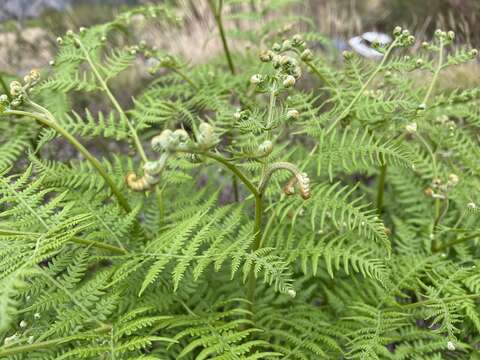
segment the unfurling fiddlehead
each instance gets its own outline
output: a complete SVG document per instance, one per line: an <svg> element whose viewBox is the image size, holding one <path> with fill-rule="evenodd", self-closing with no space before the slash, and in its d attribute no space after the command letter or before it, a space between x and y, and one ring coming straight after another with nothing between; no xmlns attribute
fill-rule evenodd
<svg viewBox="0 0 480 360"><path fill-rule="evenodd" d="M284 192L286 195L290 195L294 194L295 185L298 185L299 192L301 197L306 200L311 197L310 186L310 180L306 173L302 172L298 167L291 163L287 162L278 162L272 164L268 166L262 179L259 186L259 192L262 193L264 192L268 184L271 177L275 171L282 170L286 170L292 173L293 177L284 187Z"/></svg>
<svg viewBox="0 0 480 360"><path fill-rule="evenodd" d="M161 174L165 168L169 157L174 153L179 151L186 152L189 150L202 151L206 151L217 144L217 138L211 125L204 122L200 124L196 144L191 140L189 134L183 129L178 129L174 131L167 129L160 134L152 138L151 143L152 150L162 153L157 161L150 161L144 164L143 169L144 175L138 178L135 173L130 172L126 175L125 180L128 187L135 191L144 191L150 189L160 181Z"/></svg>

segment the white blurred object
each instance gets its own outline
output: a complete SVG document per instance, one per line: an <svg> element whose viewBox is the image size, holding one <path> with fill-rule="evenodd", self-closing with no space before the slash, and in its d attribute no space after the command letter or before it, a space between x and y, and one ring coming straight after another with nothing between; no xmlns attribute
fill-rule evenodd
<svg viewBox="0 0 480 360"><path fill-rule="evenodd" d="M348 42L351 47L354 51L367 58L378 60L382 58L383 54L376 50L371 47L372 43L377 42L383 45L389 44L392 40L390 36L384 33L372 32L366 32L360 36L352 37Z"/></svg>

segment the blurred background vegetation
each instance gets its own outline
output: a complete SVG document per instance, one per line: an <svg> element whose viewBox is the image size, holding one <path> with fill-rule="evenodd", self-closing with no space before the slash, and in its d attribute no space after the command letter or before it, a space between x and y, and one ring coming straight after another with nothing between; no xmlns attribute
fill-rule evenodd
<svg viewBox="0 0 480 360"><path fill-rule="evenodd" d="M173 29L166 34L162 27L145 29L133 26L129 31L130 40L139 42L140 38L168 52L182 57L192 63L203 62L221 52L221 46L214 32L216 28L205 0L150 1L144 0L0 0L0 73L7 81L12 76L22 76L32 68L46 67L56 51L55 39L66 31L107 21L127 7L152 3L166 3L177 6L185 21L182 29ZM396 24L408 28L416 35L419 43L432 35L436 28L456 31L456 42L476 47L480 47L480 22L476 20L480 13L480 0L306 0L302 1L286 0L226 0L225 12L228 32L234 37L236 28L252 25L235 16L236 10L246 6L256 10L264 8L267 1L273 5L291 2L291 13L304 16L305 30L313 26L331 40L332 48L340 50L346 47L349 38L373 30L389 33ZM456 69L452 76L471 85L480 76L472 76L472 71L480 75L476 64ZM132 82L130 88L132 92L142 84L137 81L144 70L140 65L135 76L126 73L124 81ZM249 39L236 39L231 46L238 49L248 47ZM128 102L131 94L125 94L124 100ZM443 83L447 86L451 83L447 80Z"/></svg>

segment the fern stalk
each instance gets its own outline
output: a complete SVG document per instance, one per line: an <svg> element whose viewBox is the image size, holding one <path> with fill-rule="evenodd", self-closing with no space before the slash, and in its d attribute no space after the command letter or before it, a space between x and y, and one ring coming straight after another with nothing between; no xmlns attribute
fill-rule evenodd
<svg viewBox="0 0 480 360"><path fill-rule="evenodd" d="M119 247L95 241L83 239L74 235L73 237L68 240L71 242L84 245L95 247L100 249L107 250L120 254L124 255L128 254L128 251ZM41 233L27 232L3 229L0 228L0 235L5 236L41 236Z"/></svg>
<svg viewBox="0 0 480 360"><path fill-rule="evenodd" d="M186 74L181 70L177 68L172 67L171 69L181 77L188 83L196 90L199 90L199 88L197 84Z"/></svg>
<svg viewBox="0 0 480 360"><path fill-rule="evenodd" d="M108 85L99 72L91 58L90 54L83 44L79 38L77 38L76 42L84 54L87 61L95 76L111 102L119 114L125 121L131 133L134 143L141 158L144 163L148 162L148 159L146 155L137 133L124 111L110 90Z"/></svg>
<svg viewBox="0 0 480 360"><path fill-rule="evenodd" d="M219 0L218 8L216 8L212 0L208 0L211 9L217 26L219 30L221 40L223 48L228 65L230 71L232 75L235 74L235 69L234 65L229 48L224 29L222 16L223 0Z"/></svg>
<svg viewBox="0 0 480 360"><path fill-rule="evenodd" d="M413 303L399 305L402 309L415 308L424 306L429 305L434 305L439 303L438 299L430 299L426 300L420 301ZM458 296L447 297L442 299L442 303L455 302L467 299L475 299L480 298L480 293L476 293L478 294L470 294Z"/></svg>
<svg viewBox="0 0 480 360"><path fill-rule="evenodd" d="M7 110L0 115L11 115L29 117L36 120L46 126L53 129L60 134L82 154L86 158L108 185L116 198L119 204L126 212L130 212L131 210L127 200L118 188L103 166L80 142L65 129L56 122L50 120L39 114L18 110Z"/></svg>
<svg viewBox="0 0 480 360"><path fill-rule="evenodd" d="M476 238L480 236L480 233L476 232L472 234L467 236L455 239L442 245L436 246L432 246L432 251L435 252L440 252L448 248L456 245Z"/></svg>
<svg viewBox="0 0 480 360"><path fill-rule="evenodd" d="M384 190L385 186L385 182L387 170L387 166L384 162L384 164L380 166L380 171L377 188L377 203L376 201L377 207L377 211L379 215L382 213L383 209ZM383 156L382 159L383 161Z"/></svg>
<svg viewBox="0 0 480 360"><path fill-rule="evenodd" d="M223 48L230 72L233 76L235 73L235 68L233 62L228 45L224 29L222 17L223 0L219 0L218 10L216 9L214 3L213 5L213 0L207 0L213 14L215 21L219 30L221 40ZM232 186L234 194L234 198L235 202L239 202L239 197L238 184L235 176L232 179Z"/></svg>
<svg viewBox="0 0 480 360"><path fill-rule="evenodd" d="M5 93L9 100L10 102L12 99L12 98L10 94L9 88L8 88L2 75L1 73L0 75L0 85L3 90L4 94Z"/></svg>
<svg viewBox="0 0 480 360"><path fill-rule="evenodd" d="M262 240L262 230L261 232L263 206L262 199L262 194L255 195L255 207L254 236L254 242L250 251L255 252L260 248ZM249 302L249 306L250 312L252 312L255 300L256 288L256 284L255 267L252 267L249 272L247 286L247 299Z"/></svg>
<svg viewBox="0 0 480 360"><path fill-rule="evenodd" d="M423 100L423 104L426 104L431 94L436 83L443 66L443 48L444 44L442 39L440 39L439 54L437 66L434 72L431 82Z"/></svg>
<svg viewBox="0 0 480 360"><path fill-rule="evenodd" d="M353 99L337 118L334 121L327 130L326 133L327 134L334 130L335 126L349 114L352 108L364 93L367 88L379 72L380 72L393 49L396 47L399 38L396 38L390 45L386 51L380 63L379 64L366 81L361 88L357 93Z"/></svg>
<svg viewBox="0 0 480 360"><path fill-rule="evenodd" d="M30 352L43 349L73 341L82 338L78 335L72 336L56 339L34 343L32 344L24 345L13 347L9 347L0 349L0 357L5 357L27 352ZM110 330L112 326L105 325L97 328L92 331L94 333L102 333Z"/></svg>

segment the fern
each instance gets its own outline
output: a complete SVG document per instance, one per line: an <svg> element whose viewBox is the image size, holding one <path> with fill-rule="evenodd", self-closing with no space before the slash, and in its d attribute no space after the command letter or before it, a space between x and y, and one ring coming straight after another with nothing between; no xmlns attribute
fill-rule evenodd
<svg viewBox="0 0 480 360"><path fill-rule="evenodd" d="M195 7L195 17L216 23L210 34L223 50L204 61L191 61L169 48L150 46L147 35L158 32L172 40L172 25L183 25L179 9L170 4L131 7L107 22L59 36L57 54L48 71L31 70L23 80L11 82L9 94L0 98L0 359L83 359L474 359L480 333L478 250L479 189L479 88L445 90L439 81L444 72L475 58L479 52L456 44L451 32L436 31L433 39L417 50L410 32L395 27L391 44L377 47L383 56L377 63L345 51L341 62L328 37L315 31L309 16L292 15L302 2L287 0L251 1L209 0L207 7ZM303 29L306 33L293 35L293 29Z"/></svg>

